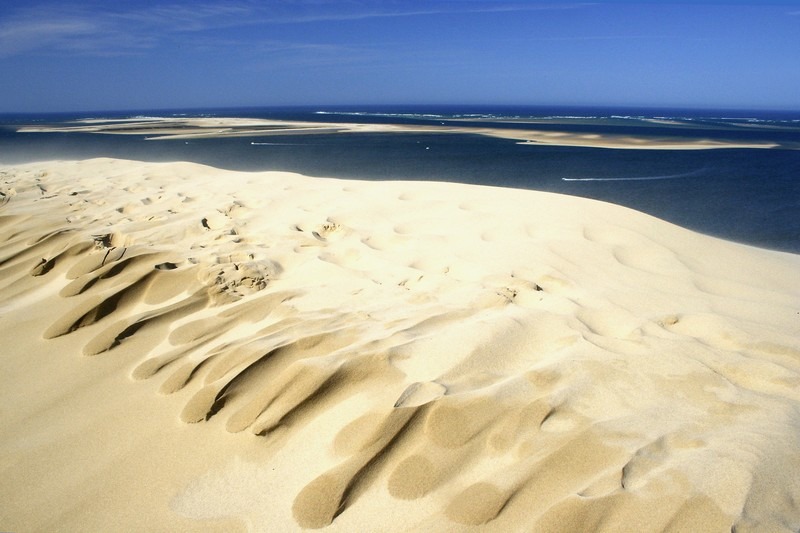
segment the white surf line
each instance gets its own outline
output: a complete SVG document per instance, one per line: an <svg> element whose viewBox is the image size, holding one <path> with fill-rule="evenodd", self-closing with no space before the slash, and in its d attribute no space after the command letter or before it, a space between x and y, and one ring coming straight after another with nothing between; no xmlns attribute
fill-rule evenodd
<svg viewBox="0 0 800 533"><path fill-rule="evenodd" d="M685 178L699 176L706 172L706 168L701 169L685 173L671 175L649 176L627 177L601 178L567 178L561 177L562 181L575 182L602 181L640 181L661 180Z"/></svg>

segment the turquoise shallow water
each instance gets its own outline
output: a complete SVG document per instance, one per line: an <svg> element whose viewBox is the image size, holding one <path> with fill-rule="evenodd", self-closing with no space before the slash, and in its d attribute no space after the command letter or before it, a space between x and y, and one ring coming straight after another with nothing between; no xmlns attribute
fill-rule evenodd
<svg viewBox="0 0 800 533"><path fill-rule="evenodd" d="M287 170L309 175L376 180L437 180L551 191L599 199L631 207L701 232L763 247L800 253L800 150L789 149L800 144L800 115L787 113L662 110L622 110L523 108L346 108L153 111L47 116L0 116L0 164L59 158L115 157L149 161L184 160L235 170ZM472 125L559 130L588 133L713 138L755 142L772 141L784 147L772 149L676 150L630 150L524 145L514 141L466 134L360 134L218 138L183 140L149 141L142 136L118 136L77 133L16 133L19 124L62 122L69 119L96 116L171 116L176 114L263 117L318 121Z"/></svg>

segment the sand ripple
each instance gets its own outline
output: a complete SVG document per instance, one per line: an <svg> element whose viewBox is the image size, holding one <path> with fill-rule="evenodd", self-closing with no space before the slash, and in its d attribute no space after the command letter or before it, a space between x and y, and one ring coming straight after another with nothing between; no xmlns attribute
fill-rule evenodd
<svg viewBox="0 0 800 533"><path fill-rule="evenodd" d="M796 531L800 528L800 291L796 281L800 258L704 237L622 207L550 194L432 183L358 183L278 173L233 173L185 163L151 164L102 159L3 168L0 177L0 327L8 347L2 361L6 426L1 432L3 525L18 530L109 526L112 515L130 528L154 524L124 510L126 486L157 481L160 491L140 491L159 527L185 529L246 527L261 531L298 529L454 531L477 526L494 531L726 531L735 530ZM78 427L87 440L112 431L139 432L148 439L122 454L101 443L91 449L103 472L83 473L69 435ZM86 504L74 513L57 481L68 477L80 502L106 490L108 512ZM30 477L44 457L61 457L51 479ZM109 480L149 462L159 467L110 486Z"/></svg>

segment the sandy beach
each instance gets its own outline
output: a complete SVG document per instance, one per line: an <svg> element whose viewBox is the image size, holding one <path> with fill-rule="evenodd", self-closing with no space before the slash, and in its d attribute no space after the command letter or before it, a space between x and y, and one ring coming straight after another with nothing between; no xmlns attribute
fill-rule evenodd
<svg viewBox="0 0 800 533"><path fill-rule="evenodd" d="M225 117L208 117L204 118L142 117L138 118L109 120L89 119L75 121L71 124L24 126L17 131L24 133L95 133L117 135L147 135L149 140L188 139L233 137L337 134L356 133L401 133L470 134L516 140L523 144L623 149L681 150L734 149L767 149L779 147L796 150L800 148L797 143L745 142L711 136L707 138L689 138L649 135L634 135L579 133L568 131L550 131L509 127L492 127L460 126L459 119L448 125L444 123L431 125L383 124L348 122L336 123ZM509 125L519 124L515 121L505 121Z"/></svg>
<svg viewBox="0 0 800 533"><path fill-rule="evenodd" d="M0 531L418 531L797 532L800 518L800 256L760 249L708 237L617 205L549 193L434 182L373 182L318 178L279 172L243 173L190 164L93 159L0 167Z"/></svg>

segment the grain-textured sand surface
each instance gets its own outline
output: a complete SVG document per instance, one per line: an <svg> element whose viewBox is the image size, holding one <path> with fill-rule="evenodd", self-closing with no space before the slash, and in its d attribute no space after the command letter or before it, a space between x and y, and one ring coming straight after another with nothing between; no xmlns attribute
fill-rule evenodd
<svg viewBox="0 0 800 533"><path fill-rule="evenodd" d="M317 527L333 531L799 531L800 511L800 256L757 249L703 236L620 206L554 194L442 183L364 182L313 178L287 173L235 173L187 163L157 164L99 159L76 162L42 162L0 169L0 531L291 531Z"/></svg>

